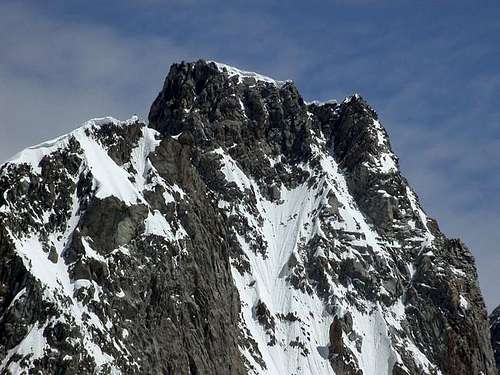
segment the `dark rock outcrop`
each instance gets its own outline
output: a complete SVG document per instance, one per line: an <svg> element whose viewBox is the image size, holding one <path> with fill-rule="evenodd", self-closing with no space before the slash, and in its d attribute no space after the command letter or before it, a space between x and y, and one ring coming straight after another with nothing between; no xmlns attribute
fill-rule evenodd
<svg viewBox="0 0 500 375"><path fill-rule="evenodd" d="M491 335L491 342L493 349L495 357L496 364L499 374L500 372L500 305L491 313L489 319L490 323Z"/></svg>

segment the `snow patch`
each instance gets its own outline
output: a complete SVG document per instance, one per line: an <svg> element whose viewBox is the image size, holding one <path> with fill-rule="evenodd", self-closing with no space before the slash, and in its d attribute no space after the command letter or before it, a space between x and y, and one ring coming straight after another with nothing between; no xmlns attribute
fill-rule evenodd
<svg viewBox="0 0 500 375"><path fill-rule="evenodd" d="M279 81L269 77L253 72L241 70L237 68L221 63L214 61L207 61L215 64L220 72L226 71L229 77L238 76L238 83L242 83L244 78L252 78L258 81L270 83L279 88L285 85L288 81Z"/></svg>

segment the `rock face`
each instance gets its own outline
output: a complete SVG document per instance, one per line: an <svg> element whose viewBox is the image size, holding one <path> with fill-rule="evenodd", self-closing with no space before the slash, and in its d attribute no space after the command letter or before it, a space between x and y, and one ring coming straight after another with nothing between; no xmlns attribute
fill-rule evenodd
<svg viewBox="0 0 500 375"><path fill-rule="evenodd" d="M500 305L491 313L490 317L491 341L494 352L495 359L499 374L500 374Z"/></svg>
<svg viewBox="0 0 500 375"><path fill-rule="evenodd" d="M496 374L484 304L479 290L473 257L460 241L447 239L421 208L416 196L400 173L387 136L374 111L358 94L339 103L305 103L294 84L202 60L173 65L149 113L149 126L134 118L123 122L110 118L92 120L68 135L25 150L0 168L0 373L87 374L335 374L339 375Z"/></svg>

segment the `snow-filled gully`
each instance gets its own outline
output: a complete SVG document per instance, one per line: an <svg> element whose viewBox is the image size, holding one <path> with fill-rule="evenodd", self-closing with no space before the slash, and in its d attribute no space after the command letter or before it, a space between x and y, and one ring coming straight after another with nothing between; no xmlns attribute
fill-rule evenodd
<svg viewBox="0 0 500 375"><path fill-rule="evenodd" d="M302 263L300 248L316 235L323 236L318 213L326 201L327 194L331 189L341 204L340 212L343 219L341 223L332 221L329 225L353 232L362 231L366 236L366 242L383 258L386 254L379 244L381 240L369 226L353 202L348 192L346 182L332 157L323 157L321 163L323 170L327 172L314 187L309 188L307 182L290 191L281 186L281 199L277 202L270 202L260 194L258 185L244 174L233 159L220 148L214 151L222 156L222 170L228 181L235 182L242 191L249 189L255 192L258 211L263 220L261 225L242 203L233 209L246 217L253 230L260 234L267 245L266 256L253 251L243 236L238 236L238 240L250 263L250 273L241 274L235 267L232 273L239 292L242 306L242 323L257 343L266 368L261 367L246 348L242 348L245 357L252 365L256 374L335 374L328 360L329 346L329 329L333 319L332 313L316 293L307 293L295 288L287 281L289 260L292 256ZM398 356L392 347L384 312L379 305L369 305L369 313L361 312L341 299L346 291L343 286L332 282L335 296L339 296L336 308L339 316L348 311L352 314L354 330L363 338L361 354L357 351L354 344L350 345L348 339L344 340L358 357L359 366L366 374L383 375L390 374ZM260 301L264 303L275 321L276 345L268 345L271 337L255 316L255 307ZM402 312L391 314L396 325L404 317ZM295 321L279 319L290 313L300 318ZM227 201L220 204L227 208Z"/></svg>

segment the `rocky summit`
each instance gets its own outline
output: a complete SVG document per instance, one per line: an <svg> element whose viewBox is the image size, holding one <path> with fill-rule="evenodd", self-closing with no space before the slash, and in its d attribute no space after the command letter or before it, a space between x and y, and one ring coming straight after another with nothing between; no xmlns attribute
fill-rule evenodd
<svg viewBox="0 0 500 375"><path fill-rule="evenodd" d="M24 150L3 165L0 171L0 374L205 374L468 375L497 375L488 321L472 255L461 241L447 238L423 210L416 195L402 175L386 133L375 111L357 94L339 102L305 102L292 81L283 82L213 62L174 63L150 111L147 125L135 117L123 122L112 118L93 119L69 134Z"/></svg>

